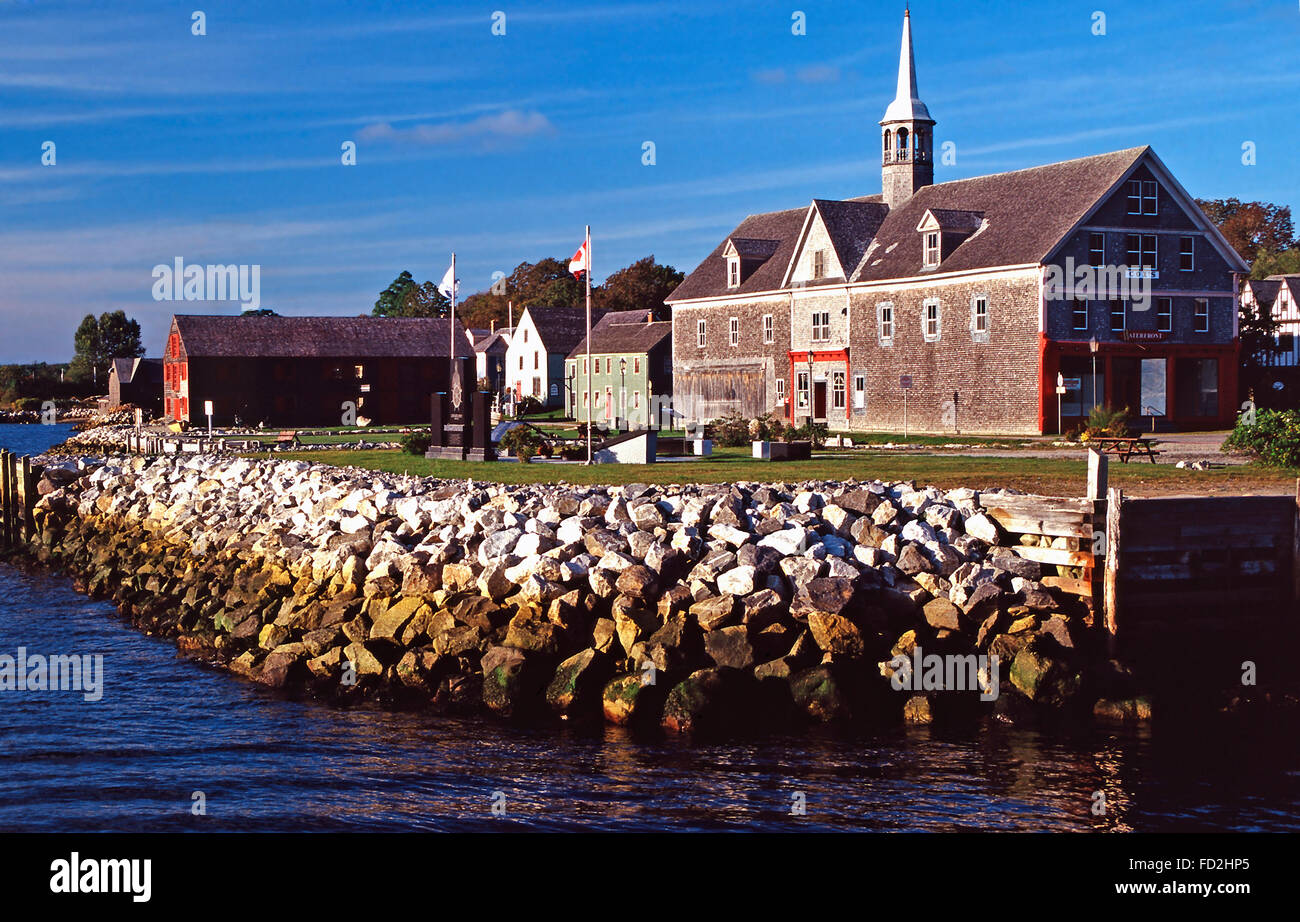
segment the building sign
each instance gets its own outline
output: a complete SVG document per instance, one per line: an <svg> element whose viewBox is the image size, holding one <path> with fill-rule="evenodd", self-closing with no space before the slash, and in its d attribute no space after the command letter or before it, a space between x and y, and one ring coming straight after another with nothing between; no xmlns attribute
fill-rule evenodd
<svg viewBox="0 0 1300 922"><path fill-rule="evenodd" d="M1159 279L1159 271L1155 269L1141 268L1129 268L1125 270L1127 279Z"/></svg>
<svg viewBox="0 0 1300 922"><path fill-rule="evenodd" d="M1060 379L1062 388L1063 387L1068 391L1080 390L1081 388L1082 379L1078 377L1063 377Z"/></svg>
<svg viewBox="0 0 1300 922"><path fill-rule="evenodd" d="M912 375L900 375L900 388L905 390L913 388L913 379Z"/></svg>
<svg viewBox="0 0 1300 922"><path fill-rule="evenodd" d="M1156 331L1125 331L1123 334L1123 340L1127 342L1164 342L1167 338L1169 333Z"/></svg>

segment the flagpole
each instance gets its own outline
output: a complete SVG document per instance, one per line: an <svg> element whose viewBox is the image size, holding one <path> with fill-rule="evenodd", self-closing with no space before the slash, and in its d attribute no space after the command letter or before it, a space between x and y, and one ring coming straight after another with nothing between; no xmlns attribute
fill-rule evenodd
<svg viewBox="0 0 1300 922"><path fill-rule="evenodd" d="M586 338L587 352L586 356L587 412L587 430L586 434L587 448L587 465L592 464L592 407L593 399L591 353L591 274L592 270L590 225L586 226L586 270L585 274L586 304Z"/></svg>

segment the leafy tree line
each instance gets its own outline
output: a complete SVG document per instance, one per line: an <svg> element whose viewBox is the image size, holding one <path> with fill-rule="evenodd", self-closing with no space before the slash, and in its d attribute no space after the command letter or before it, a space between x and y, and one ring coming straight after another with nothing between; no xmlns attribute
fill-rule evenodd
<svg viewBox="0 0 1300 922"><path fill-rule="evenodd" d="M494 321L499 328L509 321L509 305L513 301L515 318L528 306L579 306L585 304L585 283L568 272L568 260L548 257L535 263L523 262L491 289L469 295L457 305L457 316L467 327L488 328ZM671 266L658 264L651 254L609 275L604 282L592 288L593 308L652 311L666 317L663 300L683 279L683 274ZM403 271L380 295L372 311L372 316L393 317L446 317L450 304L432 281L417 283L409 271Z"/></svg>

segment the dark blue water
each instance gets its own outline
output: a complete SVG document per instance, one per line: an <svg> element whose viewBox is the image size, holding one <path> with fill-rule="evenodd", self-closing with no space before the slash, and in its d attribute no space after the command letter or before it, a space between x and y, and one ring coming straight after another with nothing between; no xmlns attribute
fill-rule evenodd
<svg viewBox="0 0 1300 922"><path fill-rule="evenodd" d="M705 828L923 830L1300 830L1300 780L1294 742L1224 730L1185 735L1103 729L1083 735L1051 734L996 725L956 737L921 729L862 739L825 735L705 745L637 738L614 727L583 733L368 709L344 710L279 697L250 683L176 657L173 644L142 635L121 621L112 606L78 596L65 578L30 574L0 565L0 653L103 654L103 698L89 703L77 692L0 692L0 830L64 831L493 829L519 825L542 829L701 829ZM0 427L0 444L32 452L44 438L33 427ZM1107 815L1092 816L1093 792L1106 792ZM207 816L191 815L194 792L204 792ZM807 815L791 816L795 793L805 796Z"/></svg>

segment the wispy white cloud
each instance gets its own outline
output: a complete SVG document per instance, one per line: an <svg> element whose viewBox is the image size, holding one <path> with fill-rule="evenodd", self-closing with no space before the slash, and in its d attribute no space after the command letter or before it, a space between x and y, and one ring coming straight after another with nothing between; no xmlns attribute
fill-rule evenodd
<svg viewBox="0 0 1300 922"><path fill-rule="evenodd" d="M503 112L485 115L469 121L417 125L401 128L386 122L374 123L363 128L359 135L363 140L392 142L428 146L475 142L487 144L555 133L556 129L546 116L538 112L511 109Z"/></svg>

